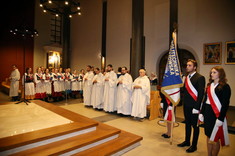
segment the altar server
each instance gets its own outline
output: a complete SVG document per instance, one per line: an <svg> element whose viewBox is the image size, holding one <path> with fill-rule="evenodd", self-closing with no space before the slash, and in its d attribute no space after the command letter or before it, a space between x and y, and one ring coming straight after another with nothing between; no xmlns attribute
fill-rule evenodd
<svg viewBox="0 0 235 156"><path fill-rule="evenodd" d="M139 77L135 79L135 80L132 87L133 87L133 91L131 99L132 103L133 103L131 116L135 117L136 118L140 121L143 121L143 118L146 117L147 108L146 108L150 103L150 81L146 75L146 73L145 69L140 69L139 72Z"/></svg>
<svg viewBox="0 0 235 156"><path fill-rule="evenodd" d="M116 103L116 94L117 84L116 86L117 77L116 73L113 71L113 67L110 63L108 66L107 64L107 71L104 77L105 82L104 83L104 110L107 112L113 112L117 110Z"/></svg>
<svg viewBox="0 0 235 156"><path fill-rule="evenodd" d="M83 87L84 104L86 106L91 106L91 100L92 84L92 80L94 76L94 74L92 70L90 69L92 68L89 64L87 67L87 72L84 76L83 81L83 85L84 89Z"/></svg>
<svg viewBox="0 0 235 156"><path fill-rule="evenodd" d="M99 68L95 68L94 70L96 74L93 79L92 81L93 85L92 88L91 101L91 105L94 107L92 108L103 109L103 97L104 89L103 91L104 87L104 77L102 73L101 73Z"/></svg>
<svg viewBox="0 0 235 156"><path fill-rule="evenodd" d="M130 115L131 113L132 108L132 104L130 98L131 100L132 90L132 85L133 81L131 75L127 73L127 69L126 67L122 67L121 69L121 73L122 75L118 78L117 83L118 87L117 88L117 113L119 113L125 115Z"/></svg>
<svg viewBox="0 0 235 156"><path fill-rule="evenodd" d="M12 97L12 101L14 101L18 100L19 83L20 77L20 73L16 65L12 65L13 70L12 71L10 76L9 79L11 83L10 84L10 89L9 96Z"/></svg>

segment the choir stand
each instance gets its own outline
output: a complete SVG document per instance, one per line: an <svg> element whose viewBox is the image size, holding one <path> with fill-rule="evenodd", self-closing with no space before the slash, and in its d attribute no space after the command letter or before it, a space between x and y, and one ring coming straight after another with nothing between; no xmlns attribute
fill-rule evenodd
<svg viewBox="0 0 235 156"><path fill-rule="evenodd" d="M35 36L38 36L38 32L34 29L27 28L24 26L16 28L10 30L11 33L13 33L13 35L19 35L23 37L23 81L22 79L23 83L23 94L24 94L20 101L14 104L18 104L23 102L23 104L24 102L27 106L29 102L30 104L30 101L26 99L25 98L25 68L26 70L25 63L25 55L26 57L25 51L25 47L26 37L29 36L32 38Z"/></svg>

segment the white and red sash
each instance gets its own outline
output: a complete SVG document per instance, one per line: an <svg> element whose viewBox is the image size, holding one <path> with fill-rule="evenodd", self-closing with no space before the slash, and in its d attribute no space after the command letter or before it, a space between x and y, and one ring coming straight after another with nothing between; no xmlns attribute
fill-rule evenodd
<svg viewBox="0 0 235 156"><path fill-rule="evenodd" d="M211 136L210 137L210 141L215 142L217 142L220 138L220 142L222 146L226 146L229 145L229 141L227 125L226 116L225 118L222 126L218 127L215 123ZM221 106L222 106L216 94L215 93L214 88L210 85L207 89L207 94L212 108L217 118L218 118L220 114Z"/></svg>
<svg viewBox="0 0 235 156"><path fill-rule="evenodd" d="M171 122L172 120L172 118L174 123L175 121L175 115L174 118L173 117L173 113L172 115L173 111L172 110L172 106L170 106L170 102L171 103L169 99L166 97L166 100L168 105L164 118L164 120L169 121Z"/></svg>
<svg viewBox="0 0 235 156"><path fill-rule="evenodd" d="M185 86L188 92L192 97L196 102L197 100L198 92L197 91L192 84L189 78L189 76L187 76L185 80Z"/></svg>

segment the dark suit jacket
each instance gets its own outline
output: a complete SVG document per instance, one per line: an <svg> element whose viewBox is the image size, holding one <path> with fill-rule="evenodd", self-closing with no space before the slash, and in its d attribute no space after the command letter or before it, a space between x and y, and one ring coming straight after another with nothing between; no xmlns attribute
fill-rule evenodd
<svg viewBox="0 0 235 156"><path fill-rule="evenodd" d="M184 84L184 107L187 107L193 109L193 108L199 110L200 110L201 104L204 96L205 84L205 77L196 72L191 78L191 80L190 78L192 84L197 91L198 93L197 101L194 100L188 92Z"/></svg>
<svg viewBox="0 0 235 156"><path fill-rule="evenodd" d="M224 121L224 119L226 115L229 105L230 102L231 92L230 86L227 84L225 84L220 90L219 87L220 83L215 89L215 93L219 99L220 102L222 106L220 112L220 114L218 118L219 120ZM205 110L205 106L207 98L207 93L206 91L205 96L201 112L202 114L206 113Z"/></svg>

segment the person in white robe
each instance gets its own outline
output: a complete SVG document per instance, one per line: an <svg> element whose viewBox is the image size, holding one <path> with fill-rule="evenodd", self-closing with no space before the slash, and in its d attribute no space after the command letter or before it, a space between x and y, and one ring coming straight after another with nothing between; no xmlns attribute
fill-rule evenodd
<svg viewBox="0 0 235 156"><path fill-rule="evenodd" d="M41 68L40 66L37 70L37 73L34 74L34 81L36 85L35 98L38 99L44 99L46 96L44 85L45 75L42 73Z"/></svg>
<svg viewBox="0 0 235 156"><path fill-rule="evenodd" d="M143 118L146 117L147 108L146 108L150 103L150 81L146 75L146 71L144 69L140 69L139 72L139 77L135 79L135 80L132 87L133 87L133 91L131 99L133 105L132 107L132 111L131 116L132 116L142 121Z"/></svg>
<svg viewBox="0 0 235 156"><path fill-rule="evenodd" d="M132 90L132 84L133 82L132 77L131 75L127 73L127 69L126 67L122 67L121 69L121 73L122 75L118 78L117 83L118 87L117 88L117 113L119 113L125 115L130 115L131 113L132 108L132 104L130 98L131 100Z"/></svg>
<svg viewBox="0 0 235 156"><path fill-rule="evenodd" d="M33 100L35 97L35 90L34 81L34 77L32 73L31 74L32 70L31 68L26 68L26 73L23 75L22 80L22 85L24 89L22 92L22 97L23 99L25 94L25 99L29 100Z"/></svg>
<svg viewBox="0 0 235 156"><path fill-rule="evenodd" d="M116 95L117 85L116 83L117 79L117 75L113 70L113 68L111 64L107 65L107 72L105 73L104 80L105 80L104 85L104 110L107 112L113 112L117 110L116 103Z"/></svg>
<svg viewBox="0 0 235 156"><path fill-rule="evenodd" d="M84 104L86 106L91 106L91 100L92 84L92 80L94 76L94 74L92 70L91 72L91 67L89 64L87 67L87 72L84 76L83 81L83 85L84 89L83 87Z"/></svg>
<svg viewBox="0 0 235 156"><path fill-rule="evenodd" d="M96 74L93 79L92 82L93 84L91 98L91 105L94 107L92 108L103 109L103 97L104 89L103 91L104 87L104 77L102 73L101 73L99 68L95 68L94 70Z"/></svg>
<svg viewBox="0 0 235 156"><path fill-rule="evenodd" d="M20 77L20 73L16 65L12 65L13 70L12 71L10 76L9 79L11 83L10 84L10 89L9 96L12 97L12 101L16 101L18 99L19 83Z"/></svg>

